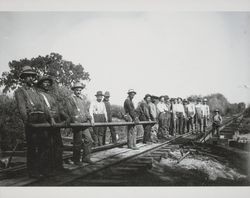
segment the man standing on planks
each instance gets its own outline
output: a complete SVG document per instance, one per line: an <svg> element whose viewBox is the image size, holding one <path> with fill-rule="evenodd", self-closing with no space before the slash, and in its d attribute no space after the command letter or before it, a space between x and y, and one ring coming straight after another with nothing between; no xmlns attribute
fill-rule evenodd
<svg viewBox="0 0 250 198"><path fill-rule="evenodd" d="M42 149L41 162L43 173L46 176L54 175L58 171L64 170L62 157L63 153L63 146L62 139L60 131L60 128L52 128L57 123L63 123L67 127L70 123L70 116L66 114L65 109L59 97L55 93L55 89L54 85L55 81L49 76L42 76L37 83L38 90L40 94L44 100L46 107L49 110L48 113L49 120L51 120L52 127L50 128L43 129L43 133L41 133L39 141Z"/></svg>
<svg viewBox="0 0 250 198"><path fill-rule="evenodd" d="M38 74L29 66L24 66L21 71L20 78L23 83L23 85L16 90L14 95L16 100L18 109L25 127L25 134L27 145L27 152L26 156L27 164L27 170L30 178L37 178L42 176L41 164L40 163L41 150L39 142L39 137L43 131L40 129L34 129L30 127L30 124L43 123L48 121L48 118L46 116L47 109L43 99L34 86L35 82L35 78Z"/></svg>
<svg viewBox="0 0 250 198"><path fill-rule="evenodd" d="M136 93L133 89L131 89L127 91L128 96L124 103L125 116L125 120L128 122L132 122L138 123L139 121L138 116L137 116L133 101L132 101ZM127 140L128 148L135 150L138 150L138 147L136 147L136 130L135 126L131 125L127 127Z"/></svg>
<svg viewBox="0 0 250 198"><path fill-rule="evenodd" d="M160 101L157 105L157 107L159 114L158 118L159 122L158 137L160 139L167 139L169 137L168 120L167 113L169 110L165 102L165 96L160 96Z"/></svg>
<svg viewBox="0 0 250 198"><path fill-rule="evenodd" d="M199 97L197 100L197 103L195 107L195 123L196 127L195 127L201 134L203 130L203 126L204 110L202 103L201 105L201 100Z"/></svg>
<svg viewBox="0 0 250 198"><path fill-rule="evenodd" d="M103 95L102 91L98 91L95 96L96 96L96 101L92 102L90 105L89 112L93 122L107 122L108 120L106 108L104 103L102 100L104 95ZM94 140L95 146L102 146L103 144L106 127L101 126L99 127L93 127L94 135Z"/></svg>
<svg viewBox="0 0 250 198"><path fill-rule="evenodd" d="M83 165L80 161L92 164L93 163L90 158L91 150L92 145L94 142L91 136L90 132L88 128L84 129L80 128L74 128L73 131L73 161L75 165ZM71 95L70 101L69 99L71 110L71 119L73 123L88 123L88 122L92 123L92 118L89 113L87 109L87 106L86 102L81 94L82 90L86 87L82 83L78 82L73 85L71 89L75 92ZM83 155L81 155L81 150L83 147Z"/></svg>
<svg viewBox="0 0 250 198"><path fill-rule="evenodd" d="M112 113L110 101L109 102L110 96L110 94L107 90L104 95L104 97L103 101L105 105L107 113L108 121L108 122L112 122ZM107 129L106 130L108 129L106 128L109 128L112 141L112 143L116 144L117 142L116 133L114 127L115 126L110 126L105 128ZM105 145L106 137L105 139L106 135L106 131L105 132L103 140L103 144Z"/></svg>
<svg viewBox="0 0 250 198"><path fill-rule="evenodd" d="M142 121L152 121L154 119L152 113L151 115L149 103L151 102L151 95L147 94L146 94L144 98L144 101L140 103L140 104L137 111L139 116L139 120ZM147 144L151 144L152 143L151 136L151 132L152 126L147 124L143 125L144 132L143 139L143 143Z"/></svg>

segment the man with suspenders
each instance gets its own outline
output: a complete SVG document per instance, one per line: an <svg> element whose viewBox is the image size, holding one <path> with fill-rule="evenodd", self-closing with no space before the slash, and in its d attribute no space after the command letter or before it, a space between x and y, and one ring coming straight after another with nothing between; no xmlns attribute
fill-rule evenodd
<svg viewBox="0 0 250 198"><path fill-rule="evenodd" d="M58 171L64 170L62 157L63 151L63 145L60 130L60 128L54 128L53 127L44 129L39 141L41 142L42 153L42 157L41 164L43 168L44 174L48 176L52 175ZM55 90L53 88L53 84L54 82L52 78L48 76L42 76L37 83L38 90L43 99L48 110L48 117L52 126L57 123L62 123L63 119L66 126L70 123L70 117L66 113L59 99L55 94Z"/></svg>
<svg viewBox="0 0 250 198"><path fill-rule="evenodd" d="M73 129L73 161L75 165L82 165L81 161L84 162L92 164L93 163L90 158L91 150L92 145L94 142L91 136L90 132L88 128L84 129ZM71 118L74 123L85 123L89 122L93 123L92 117L90 115L88 111L86 101L81 94L81 92L85 87L86 86L81 83L77 82L71 88L74 92L75 93L71 95L71 112L72 110ZM83 147L83 155L81 155L81 150Z"/></svg>
<svg viewBox="0 0 250 198"><path fill-rule="evenodd" d="M35 71L29 66L24 66L20 74L20 78L23 82L23 86L19 87L15 92L15 97L17 104L18 109L25 127L25 132L27 147L27 152L26 156L27 164L27 169L29 176L33 178L33 177L37 178L42 176L41 157L40 159L41 153L41 145L39 141L41 133L41 130L37 129L31 129L30 124L47 122L46 111L48 114L48 109L47 109L43 99L34 86L35 82L35 78L37 75Z"/></svg>

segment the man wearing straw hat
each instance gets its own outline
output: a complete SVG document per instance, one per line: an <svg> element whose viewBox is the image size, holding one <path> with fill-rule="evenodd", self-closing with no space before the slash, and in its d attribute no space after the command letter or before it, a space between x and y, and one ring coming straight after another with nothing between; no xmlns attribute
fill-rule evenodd
<svg viewBox="0 0 250 198"><path fill-rule="evenodd" d="M96 95L96 101L92 102L90 105L89 112L93 122L107 122L108 120L106 108L104 103L102 100L104 95L103 95L102 91L97 91ZM105 133L106 127L100 126L98 127L93 127L94 135L94 140L95 146L102 146Z"/></svg>
<svg viewBox="0 0 250 198"><path fill-rule="evenodd" d="M136 94L136 92L132 89L131 89L127 91L128 96L124 103L125 117L126 121L131 122L133 122L132 121L136 123L140 121L139 120L134 106L133 99ZM135 150L138 150L138 147L136 147L136 130L135 126L128 126L127 135L127 140L128 148Z"/></svg>
<svg viewBox="0 0 250 198"><path fill-rule="evenodd" d="M80 161L92 164L93 163L90 158L92 144L94 142L91 136L90 132L88 128L83 130L83 129L74 128L73 131L73 160L74 164L79 165L83 165ZM77 82L71 88L74 92L71 97L72 116L72 121L75 123L83 123L92 122L92 118L89 113L87 109L87 106L86 101L81 94L82 91L85 87L86 86L79 82ZM83 153L81 157L81 150L83 147Z"/></svg>
<svg viewBox="0 0 250 198"><path fill-rule="evenodd" d="M35 130L30 127L31 123L47 122L45 114L48 110L47 110L43 99L34 87L35 79L37 73L29 66L24 66L21 71L20 78L24 84L16 90L14 95L17 103L17 107L20 113L23 122L25 127L25 133L27 145L27 152L26 156L27 164L27 169L29 176L33 178L33 177L37 178L42 176L40 171L39 164L40 149L38 144L39 134L40 130Z"/></svg>

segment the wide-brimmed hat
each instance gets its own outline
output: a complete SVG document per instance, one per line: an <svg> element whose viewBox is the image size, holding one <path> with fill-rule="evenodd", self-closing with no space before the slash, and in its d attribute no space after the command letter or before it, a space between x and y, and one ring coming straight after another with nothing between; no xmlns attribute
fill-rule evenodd
<svg viewBox="0 0 250 198"><path fill-rule="evenodd" d="M23 67L21 73L19 77L22 78L25 76L23 75L32 75L36 76L38 74L29 66L27 65Z"/></svg>
<svg viewBox="0 0 250 198"><path fill-rule="evenodd" d="M129 89L127 93L129 94L132 93L136 94L137 93L133 90L135 89Z"/></svg>
<svg viewBox="0 0 250 198"><path fill-rule="evenodd" d="M178 97L177 100L180 99L182 102L182 98L180 97Z"/></svg>
<svg viewBox="0 0 250 198"><path fill-rule="evenodd" d="M71 88L71 90L74 90L76 88L80 88L84 89L86 85L84 85L84 84L80 82L76 82Z"/></svg>
<svg viewBox="0 0 250 198"><path fill-rule="evenodd" d="M164 97L165 100L168 100L169 98L168 94L167 96L166 94Z"/></svg>
<svg viewBox="0 0 250 198"><path fill-rule="evenodd" d="M197 101L201 102L201 98L197 98Z"/></svg>
<svg viewBox="0 0 250 198"><path fill-rule="evenodd" d="M207 99L205 98L202 100L205 102L207 102Z"/></svg>
<svg viewBox="0 0 250 198"><path fill-rule="evenodd" d="M106 91L104 95L104 97L110 97L110 92Z"/></svg>
<svg viewBox="0 0 250 198"><path fill-rule="evenodd" d="M183 102L188 102L188 100L187 99L183 99Z"/></svg>
<svg viewBox="0 0 250 198"><path fill-rule="evenodd" d="M144 97L144 101L147 97L150 97L151 99L151 95L150 94L146 94Z"/></svg>
<svg viewBox="0 0 250 198"><path fill-rule="evenodd" d="M94 96L104 96L102 92L103 91L97 91L96 95Z"/></svg>
<svg viewBox="0 0 250 198"><path fill-rule="evenodd" d="M154 95L151 95L151 99L158 100L159 100L159 97Z"/></svg>
<svg viewBox="0 0 250 198"><path fill-rule="evenodd" d="M40 86L41 85L43 81L48 80L50 81L51 85L53 84L53 80L51 76L42 76L39 80L38 79L37 86Z"/></svg>
<svg viewBox="0 0 250 198"><path fill-rule="evenodd" d="M219 112L219 109L215 109L214 112Z"/></svg>
<svg viewBox="0 0 250 198"><path fill-rule="evenodd" d="M160 95L162 96L159 96L159 100L161 100L161 98L164 98L165 100L165 96L164 95Z"/></svg>

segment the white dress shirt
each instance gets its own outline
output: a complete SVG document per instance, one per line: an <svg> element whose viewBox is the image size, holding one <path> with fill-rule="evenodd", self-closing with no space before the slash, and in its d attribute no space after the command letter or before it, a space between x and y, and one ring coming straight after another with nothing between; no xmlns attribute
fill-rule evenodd
<svg viewBox="0 0 250 198"><path fill-rule="evenodd" d="M160 102L157 104L157 108L160 113L168 111L168 109L165 103L164 102Z"/></svg>
<svg viewBox="0 0 250 198"><path fill-rule="evenodd" d="M202 105L203 106L202 109L203 107L204 116L208 116L208 118L210 114L210 110L208 105L206 104Z"/></svg>
<svg viewBox="0 0 250 198"><path fill-rule="evenodd" d="M174 107L174 112L183 113L184 117L185 116L185 112L183 104L179 104L181 103L177 104L179 103L175 104Z"/></svg>
<svg viewBox="0 0 250 198"><path fill-rule="evenodd" d="M89 112L92 118L93 121L94 119L94 114L104 114L106 119L107 120L108 120L106 108L104 102L93 101L90 105Z"/></svg>

